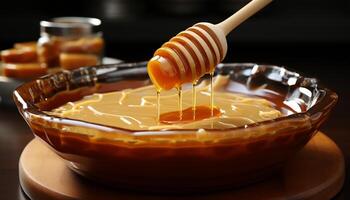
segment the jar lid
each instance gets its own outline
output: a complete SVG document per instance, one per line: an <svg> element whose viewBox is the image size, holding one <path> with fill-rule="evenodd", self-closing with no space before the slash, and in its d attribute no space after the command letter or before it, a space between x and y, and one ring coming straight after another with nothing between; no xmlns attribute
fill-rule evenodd
<svg viewBox="0 0 350 200"><path fill-rule="evenodd" d="M54 18L48 21L41 21L40 24L40 28L41 34L46 34L58 36L73 37L77 37L89 35L94 33L98 33L100 31L101 21L101 20L96 18L78 17L57 17L59 18Z"/></svg>

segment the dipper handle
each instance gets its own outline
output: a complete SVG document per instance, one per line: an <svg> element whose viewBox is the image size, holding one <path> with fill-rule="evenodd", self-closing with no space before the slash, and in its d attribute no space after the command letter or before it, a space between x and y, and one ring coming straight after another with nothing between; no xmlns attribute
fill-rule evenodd
<svg viewBox="0 0 350 200"><path fill-rule="evenodd" d="M215 26L219 28L223 31L226 36L229 33L235 28L247 19L263 8L267 5L273 1L271 0L252 0L252 1L228 18Z"/></svg>

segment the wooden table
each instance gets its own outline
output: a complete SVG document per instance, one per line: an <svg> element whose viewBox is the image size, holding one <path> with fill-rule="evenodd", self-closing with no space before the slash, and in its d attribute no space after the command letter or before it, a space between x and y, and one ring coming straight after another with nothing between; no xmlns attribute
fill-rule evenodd
<svg viewBox="0 0 350 200"><path fill-rule="evenodd" d="M18 161L20 154L24 147L33 137L30 130L16 109L12 107L0 107L0 199L7 199L12 200L21 199L19 200L27 199L21 190L18 181ZM350 70L345 68L343 72L335 72L324 70L318 70L315 76L319 77L322 80L328 80L323 83L331 88L336 88L335 91L339 94L340 98L339 103L326 124L320 129L324 132L337 143L342 150L345 156L347 173L349 172L350 150L350 135L349 131L350 121L350 93L349 84L350 80L345 79L345 73L349 74ZM334 199L339 200L349 199L350 195L350 178L347 174L343 189Z"/></svg>

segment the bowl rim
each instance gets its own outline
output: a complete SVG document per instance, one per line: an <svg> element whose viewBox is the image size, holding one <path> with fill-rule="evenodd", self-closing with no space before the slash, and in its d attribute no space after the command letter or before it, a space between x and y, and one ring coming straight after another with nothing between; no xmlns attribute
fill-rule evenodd
<svg viewBox="0 0 350 200"><path fill-rule="evenodd" d="M154 130L137 130L127 129L80 120L61 117L50 115L40 110L30 102L27 101L21 96L20 91L24 88L33 83L46 78L52 77L60 73L70 73L84 69L89 69L93 68L97 69L100 67L107 67L130 68L138 66L146 67L147 62L122 63L94 66L80 68L72 71L63 71L47 75L23 84L15 89L13 93L13 98L20 113L25 118L31 114L38 115L42 118L49 120L54 123L77 126L88 128L92 128L108 132L128 133L134 136L138 136L160 134L185 134L189 132L193 133L203 129L204 128L190 129L176 129ZM233 67L238 66L246 67L249 66L256 66L267 67L277 69L282 69L289 73L293 73L299 77L311 79L316 82L315 88L319 91L324 91L325 95L313 105L305 111L291 114L287 116L279 117L275 119L267 120L237 127L220 129L204 129L207 132L223 132L245 130L251 128L268 125L290 119L310 117L314 115L318 115L320 111L330 109L337 104L338 96L334 91L322 86L316 78L310 78L302 73L297 72L288 67L274 65L250 63L221 63L216 67L219 69L224 66L229 66Z"/></svg>

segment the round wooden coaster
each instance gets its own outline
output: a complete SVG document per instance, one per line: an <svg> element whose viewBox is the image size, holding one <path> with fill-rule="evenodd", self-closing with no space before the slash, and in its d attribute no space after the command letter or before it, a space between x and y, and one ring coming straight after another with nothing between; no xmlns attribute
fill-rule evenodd
<svg viewBox="0 0 350 200"><path fill-rule="evenodd" d="M106 200L113 199L150 199L154 200L161 199L186 199L248 199L252 200L263 199L318 199L316 200L330 199L338 193L343 184L345 171L344 160L343 156L340 150L334 142L322 133L318 133L298 154L289 161L281 175L272 178L268 180L245 187L229 191L199 195L183 196L171 196L144 194L109 189L83 179L78 176L64 165L63 160L37 139L32 140L26 147L22 153L19 163L19 171L20 183L24 191L32 200L63 199L82 199L87 200L102 199Z"/></svg>

